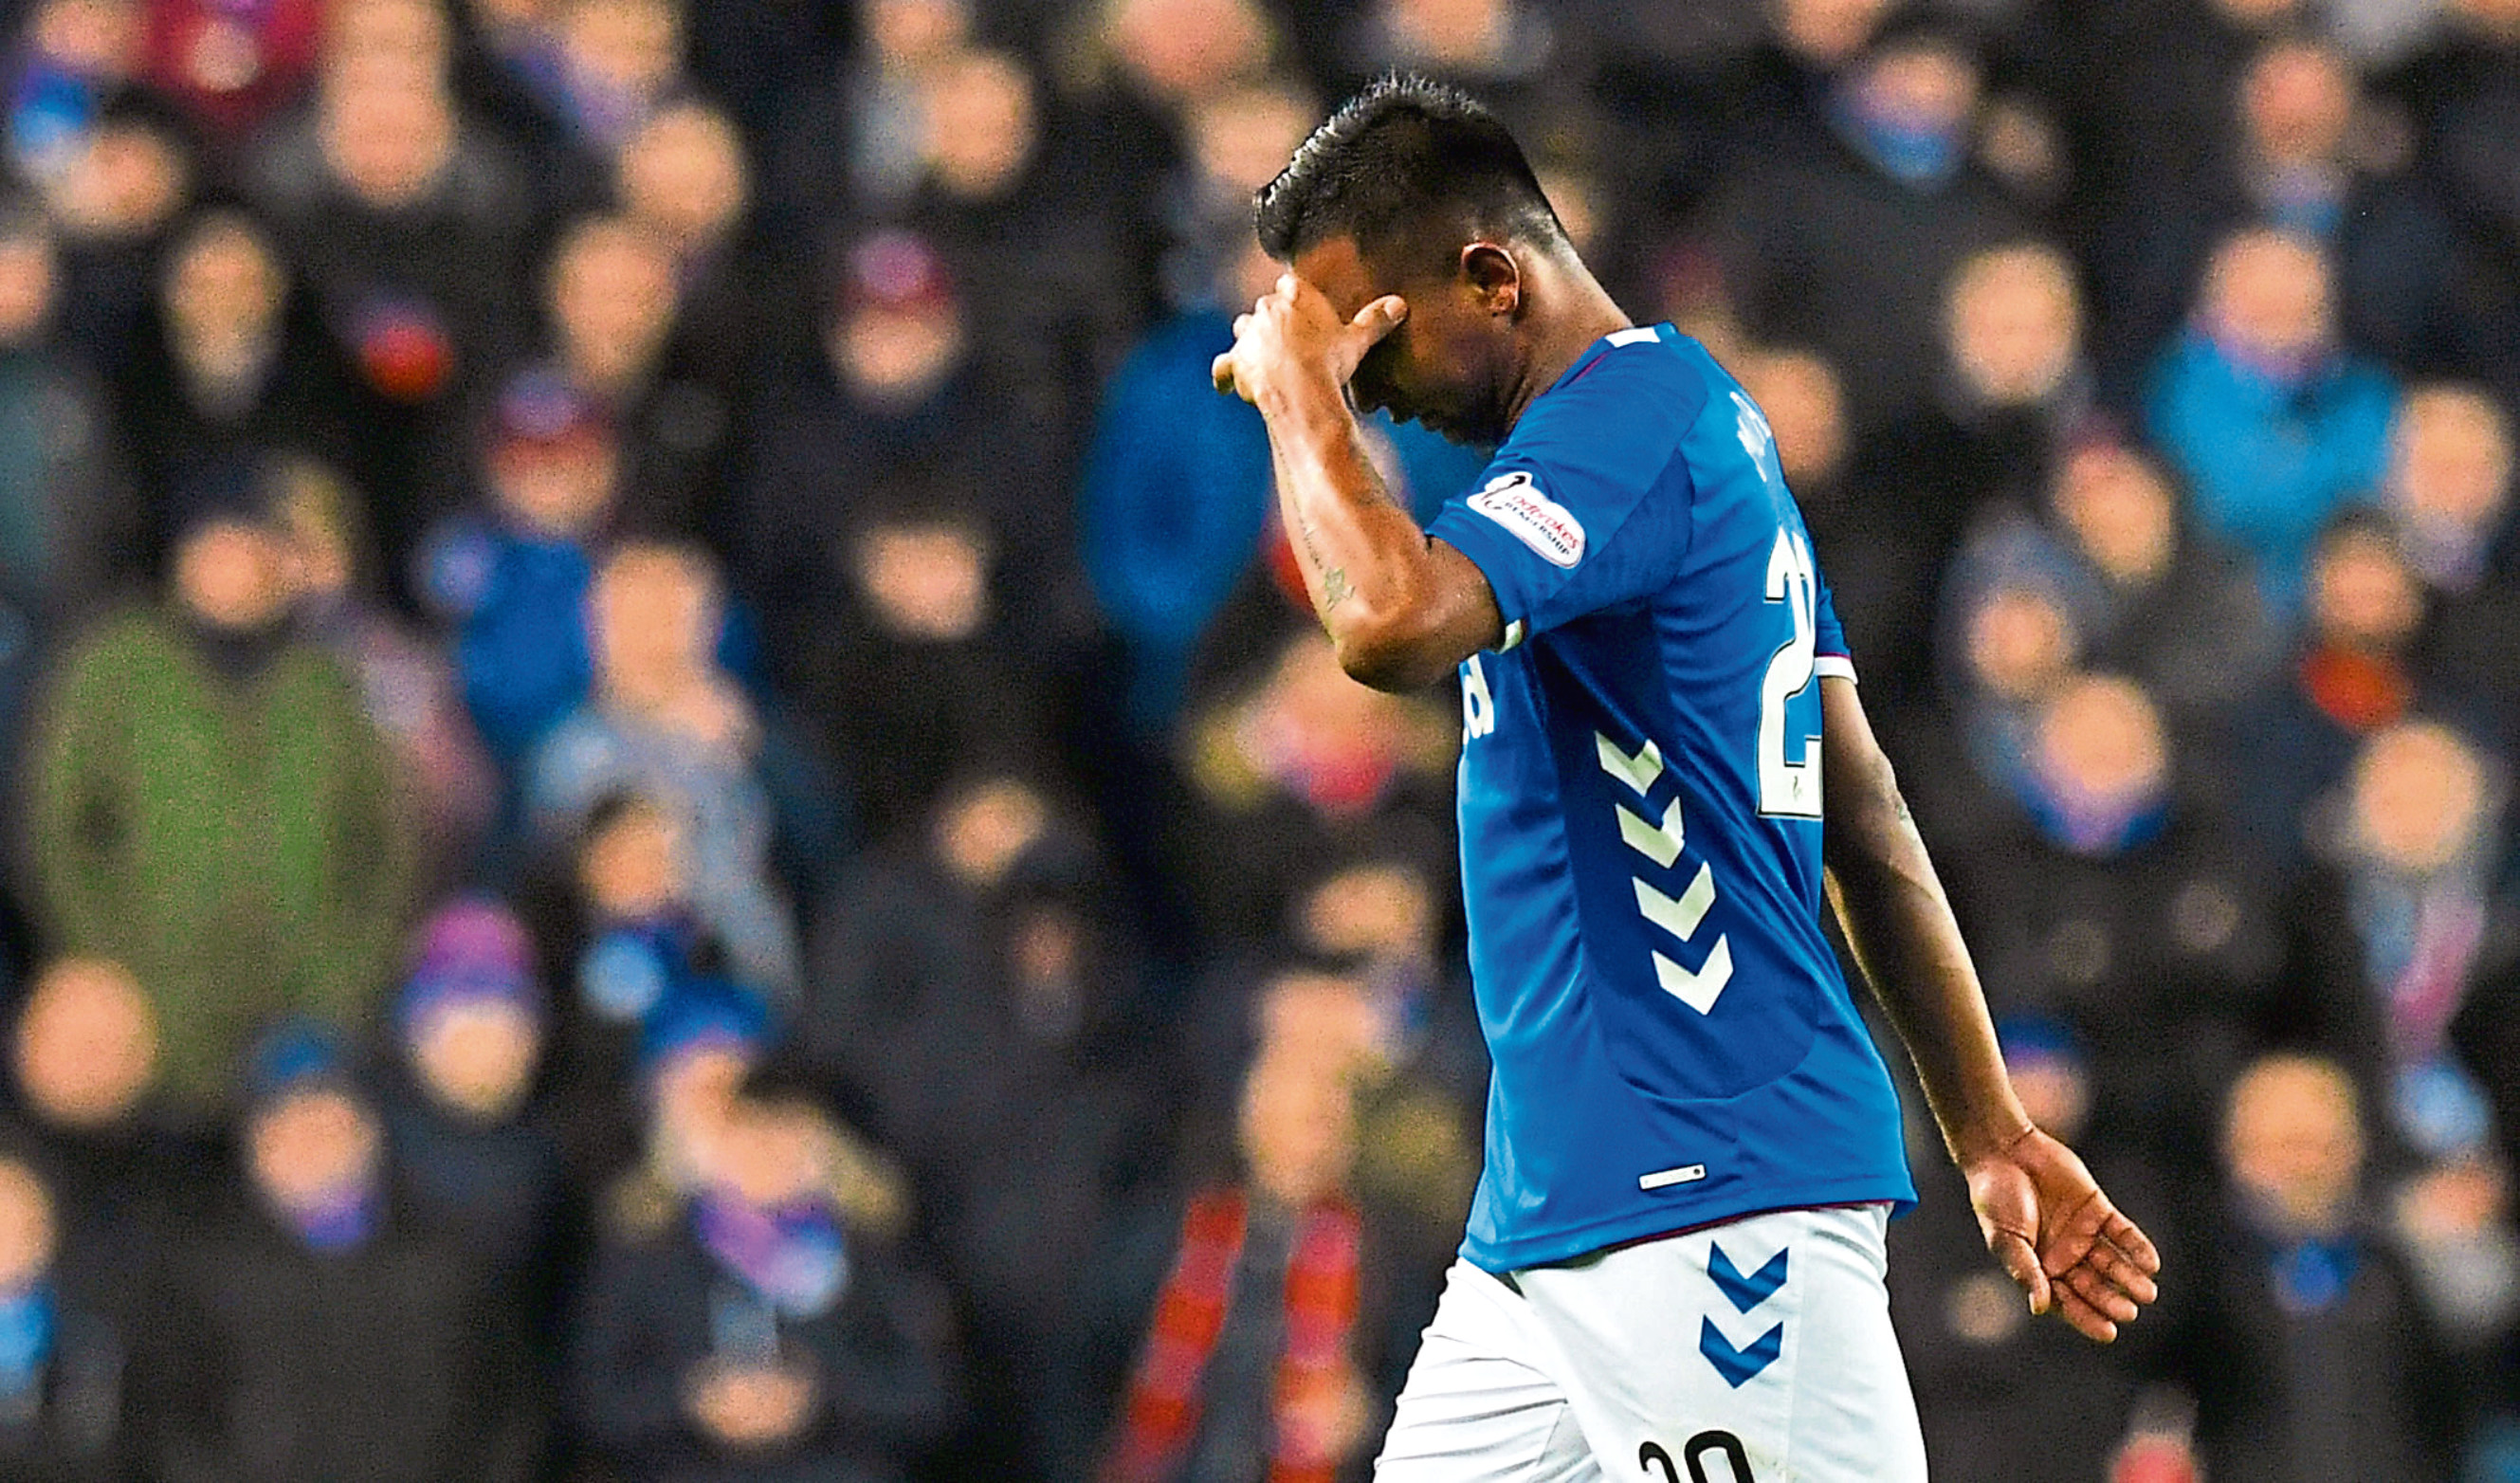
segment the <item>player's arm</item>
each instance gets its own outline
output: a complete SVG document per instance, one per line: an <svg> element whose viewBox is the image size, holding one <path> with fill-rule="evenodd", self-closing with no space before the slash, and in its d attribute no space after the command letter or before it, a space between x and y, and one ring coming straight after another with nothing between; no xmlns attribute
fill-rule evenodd
<svg viewBox="0 0 2520 1483"><path fill-rule="evenodd" d="M1502 642L1504 622L1488 579L1468 558L1443 541L1430 538L1391 497L1368 457L1345 384L1364 355L1406 317L1406 304L1394 295L1371 302L1352 320L1341 320L1319 290L1289 275L1237 324L1237 345L1213 367L1217 384L1252 402L1265 419L1271 443L1281 510L1312 602L1348 674L1369 686L1394 691L1421 689L1449 675L1469 654Z"/></svg>
<svg viewBox="0 0 2520 1483"><path fill-rule="evenodd" d="M1853 682L1823 676L1822 786L1828 808L1824 849L1829 894L1859 966L1911 1054L1947 1146L1966 1179L1990 1249L2025 1290L2035 1313L2054 1308L2080 1331L2104 1343L2156 1295L2157 1253L2142 1233L2110 1203L2075 1153L2034 1126L2011 1090L1978 978L1939 879L1867 717Z"/></svg>

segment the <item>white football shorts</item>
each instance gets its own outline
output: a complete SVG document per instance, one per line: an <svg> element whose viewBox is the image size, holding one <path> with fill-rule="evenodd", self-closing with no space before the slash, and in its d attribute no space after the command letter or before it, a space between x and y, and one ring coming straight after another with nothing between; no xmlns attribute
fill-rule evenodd
<svg viewBox="0 0 2520 1483"><path fill-rule="evenodd" d="M1457 1260L1406 1383L1376 1466L1376 1483L1572 1483L1631 1478L1649 1483L1925 1483L1926 1461L1916 1413L1889 1313L1885 1275L1886 1204L1765 1213L1500 1278Z"/></svg>

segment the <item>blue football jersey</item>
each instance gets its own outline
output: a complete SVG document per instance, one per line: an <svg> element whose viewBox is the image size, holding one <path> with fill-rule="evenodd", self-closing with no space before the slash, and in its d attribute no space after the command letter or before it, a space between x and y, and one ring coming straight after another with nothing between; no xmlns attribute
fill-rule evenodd
<svg viewBox="0 0 2520 1483"><path fill-rule="evenodd" d="M1896 1095L1823 931L1821 676L1854 671L1764 415L1699 343L1664 326L1621 331L1595 344L1527 409L1475 489L1448 503L1428 530L1465 554L1488 577L1508 626L1503 646L1461 666L1465 735L1459 779L1460 833L1474 994L1493 1060L1483 1168L1462 1253L1480 1268L1504 1272L1755 1211L1855 1201L1912 1201Z"/></svg>

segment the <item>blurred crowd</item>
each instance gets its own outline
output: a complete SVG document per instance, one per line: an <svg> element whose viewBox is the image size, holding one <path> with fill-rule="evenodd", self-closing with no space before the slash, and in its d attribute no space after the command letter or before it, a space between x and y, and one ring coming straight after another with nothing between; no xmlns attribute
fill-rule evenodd
<svg viewBox="0 0 2520 1483"><path fill-rule="evenodd" d="M1486 1067L1462 971L1450 808L1454 698L1363 691L1318 640L1274 517L1265 432L1204 371L1275 269L1252 247L1248 199L1343 91L1391 67L1460 81L1517 126L1570 233L1632 313L1704 338L1766 406L1883 732L1977 952L2018 1084L2165 1249L2164 1304L2104 1351L2022 1311L1910 1097L1922 1205L1893 1228L1892 1290L1939 1477L2029 1483L2464 1483L2520 1478L2520 888L2506 805L2520 742L2513 406L2520 393L2520 4L2512 0L0 0L0 715L11 867L0 902L0 1477L24 1480L1306 1483L1363 1476L1476 1179ZM1471 485L1482 455L1379 422L1368 433L1393 493L1424 513Z"/></svg>

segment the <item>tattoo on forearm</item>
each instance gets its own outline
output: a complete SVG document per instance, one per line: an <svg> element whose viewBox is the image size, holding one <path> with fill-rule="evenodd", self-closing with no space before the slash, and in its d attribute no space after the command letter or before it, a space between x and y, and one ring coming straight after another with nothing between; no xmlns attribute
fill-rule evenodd
<svg viewBox="0 0 2520 1483"><path fill-rule="evenodd" d="M1326 608L1335 608L1353 595L1354 589L1343 567L1335 567L1326 572L1323 579L1323 601Z"/></svg>

